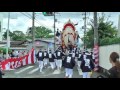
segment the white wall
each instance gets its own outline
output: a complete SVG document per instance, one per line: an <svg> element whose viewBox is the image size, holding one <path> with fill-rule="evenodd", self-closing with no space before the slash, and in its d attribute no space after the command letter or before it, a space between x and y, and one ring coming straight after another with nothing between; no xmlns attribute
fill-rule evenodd
<svg viewBox="0 0 120 90"><path fill-rule="evenodd" d="M120 56L120 44L113 44L115 45L101 46L99 49L99 65L104 68L106 69L110 69L111 67L111 65L109 61L109 57L112 52L116 52L119 53Z"/></svg>

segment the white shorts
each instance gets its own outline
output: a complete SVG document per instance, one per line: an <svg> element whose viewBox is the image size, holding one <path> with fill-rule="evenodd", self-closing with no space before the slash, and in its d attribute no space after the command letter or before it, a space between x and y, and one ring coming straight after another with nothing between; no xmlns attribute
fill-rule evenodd
<svg viewBox="0 0 120 90"><path fill-rule="evenodd" d="M50 62L51 68L54 69L55 67L55 62Z"/></svg>
<svg viewBox="0 0 120 90"><path fill-rule="evenodd" d="M77 64L80 69L81 61L77 61Z"/></svg>
<svg viewBox="0 0 120 90"><path fill-rule="evenodd" d="M48 63L48 59L45 58L43 61L44 61L44 65L47 65Z"/></svg>
<svg viewBox="0 0 120 90"><path fill-rule="evenodd" d="M39 61L39 68L42 69L43 67L43 61Z"/></svg>
<svg viewBox="0 0 120 90"><path fill-rule="evenodd" d="M62 60L60 59L58 60L56 60L56 64L57 68L61 68L62 66Z"/></svg>
<svg viewBox="0 0 120 90"><path fill-rule="evenodd" d="M69 78L72 78L73 74L73 69L65 68L65 74L66 72L65 76Z"/></svg>

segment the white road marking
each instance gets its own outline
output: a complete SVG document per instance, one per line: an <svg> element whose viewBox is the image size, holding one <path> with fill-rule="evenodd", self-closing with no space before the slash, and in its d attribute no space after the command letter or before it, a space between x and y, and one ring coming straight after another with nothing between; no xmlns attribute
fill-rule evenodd
<svg viewBox="0 0 120 90"><path fill-rule="evenodd" d="M34 69L27 74L32 74L40 69L38 68L36 68Z"/></svg>
<svg viewBox="0 0 120 90"><path fill-rule="evenodd" d="M63 70L62 72L58 70L53 71L55 72L45 75L42 76L46 76L44 77L49 76L56 74L61 74L65 72Z"/></svg>
<svg viewBox="0 0 120 90"><path fill-rule="evenodd" d="M18 74L21 73L29 69L34 67L35 66L30 66L28 67L27 67L17 72L14 73Z"/></svg>
<svg viewBox="0 0 120 90"><path fill-rule="evenodd" d="M62 72L60 70L56 70L51 74L60 74Z"/></svg>
<svg viewBox="0 0 120 90"><path fill-rule="evenodd" d="M46 75L42 75L46 77L47 76L49 76L53 74L50 74Z"/></svg>

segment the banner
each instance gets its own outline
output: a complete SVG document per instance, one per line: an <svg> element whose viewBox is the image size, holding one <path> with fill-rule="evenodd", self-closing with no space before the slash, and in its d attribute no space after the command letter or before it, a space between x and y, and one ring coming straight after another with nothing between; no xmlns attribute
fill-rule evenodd
<svg viewBox="0 0 120 90"><path fill-rule="evenodd" d="M99 64L99 46L97 45L94 46L94 51L95 63L95 70L98 70Z"/></svg>
<svg viewBox="0 0 120 90"><path fill-rule="evenodd" d="M36 62L35 59L36 61L35 56L35 52L33 48L28 54L22 57L18 58L12 58L5 60L1 62L0 61L1 68L2 70L6 70L15 69L19 67L20 67L30 64L34 64Z"/></svg>

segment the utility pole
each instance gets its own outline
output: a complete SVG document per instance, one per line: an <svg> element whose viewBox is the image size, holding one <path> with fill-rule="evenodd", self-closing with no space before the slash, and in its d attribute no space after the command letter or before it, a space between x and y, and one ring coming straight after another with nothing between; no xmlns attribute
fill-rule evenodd
<svg viewBox="0 0 120 90"><path fill-rule="evenodd" d="M97 71L99 68L99 52L98 39L98 30L97 17L97 12L94 12L94 48L95 62L95 69L93 70Z"/></svg>
<svg viewBox="0 0 120 90"><path fill-rule="evenodd" d="M10 46L10 39L9 34L9 30L10 18L10 12L8 12L8 21L7 34L7 40L6 53L6 59L8 59L9 55L8 54L8 50Z"/></svg>
<svg viewBox="0 0 120 90"><path fill-rule="evenodd" d="M94 12L94 46L97 45L98 45L98 31L97 18L97 12Z"/></svg>
<svg viewBox="0 0 120 90"><path fill-rule="evenodd" d="M56 20L55 19L55 11L54 14L54 52L55 50L55 27L56 29L55 24Z"/></svg>
<svg viewBox="0 0 120 90"><path fill-rule="evenodd" d="M84 50L86 50L86 44L85 40L86 30L86 13L85 11L84 23Z"/></svg>
<svg viewBox="0 0 120 90"><path fill-rule="evenodd" d="M35 24L34 26L35 18L35 12L33 12L32 15L32 46L35 50L35 42L34 44L35 40Z"/></svg>

